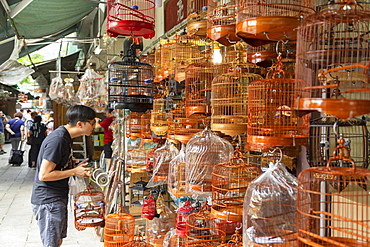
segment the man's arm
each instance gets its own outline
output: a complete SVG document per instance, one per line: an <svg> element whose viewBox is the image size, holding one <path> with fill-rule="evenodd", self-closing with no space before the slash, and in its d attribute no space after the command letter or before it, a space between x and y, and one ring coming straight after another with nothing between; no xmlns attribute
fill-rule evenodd
<svg viewBox="0 0 370 247"><path fill-rule="evenodd" d="M72 169L62 171L56 170L54 170L56 166L57 165L53 162L43 159L41 165L39 173L39 180L42 181L55 181L67 178L72 176L76 176L84 178L90 177L92 168L86 168L87 164L88 166L87 159L83 161L76 167Z"/></svg>
<svg viewBox="0 0 370 247"><path fill-rule="evenodd" d="M12 135L16 134L11 130L11 128L9 124L6 124L5 129Z"/></svg>

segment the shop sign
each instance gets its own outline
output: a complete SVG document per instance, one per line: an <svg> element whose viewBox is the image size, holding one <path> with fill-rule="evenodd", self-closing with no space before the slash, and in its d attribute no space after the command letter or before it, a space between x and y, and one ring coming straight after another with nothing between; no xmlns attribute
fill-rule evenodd
<svg viewBox="0 0 370 247"><path fill-rule="evenodd" d="M187 0L169 0L165 5L165 32L169 31L172 28L184 20L187 16Z"/></svg>

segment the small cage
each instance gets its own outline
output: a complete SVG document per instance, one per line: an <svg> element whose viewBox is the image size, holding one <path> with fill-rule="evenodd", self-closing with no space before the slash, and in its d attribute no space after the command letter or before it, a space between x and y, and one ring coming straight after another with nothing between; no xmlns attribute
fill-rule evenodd
<svg viewBox="0 0 370 247"><path fill-rule="evenodd" d="M211 213L217 226L225 230L227 235L234 233L236 227L240 226L242 222L243 209L243 205L245 193L250 183L262 173L261 169L257 166L246 164L243 159L238 147L233 154L232 158L229 162L217 164L213 169L212 174L212 200Z"/></svg>
<svg viewBox="0 0 370 247"><path fill-rule="evenodd" d="M162 247L165 236L167 232L174 228L176 223L176 214L169 209L168 207L164 206L164 211L160 213L158 218L154 218L153 220L147 220L146 223L146 230L147 232L146 237L146 241L154 246L158 247ZM158 210L158 205L157 208Z"/></svg>
<svg viewBox="0 0 370 247"><path fill-rule="evenodd" d="M155 148L153 148L147 153L146 158L146 171L148 171L148 175L150 175L151 176L153 171L154 165L154 154Z"/></svg>
<svg viewBox="0 0 370 247"><path fill-rule="evenodd" d="M106 27L108 35L112 37L123 36L128 36L143 37L147 39L153 38L155 34L155 1L149 0L107 0L107 25Z"/></svg>
<svg viewBox="0 0 370 247"><path fill-rule="evenodd" d="M130 112L130 115L128 116L126 120L127 126L127 131L126 129L127 134L126 135L127 137L132 139L141 138L141 132L142 134L141 126L142 128L141 122L141 118L142 114L135 112Z"/></svg>
<svg viewBox="0 0 370 247"><path fill-rule="evenodd" d="M296 29L299 25L302 18L315 12L316 1L311 0L305 1L301 0L297 1L289 0L285 0L271 1L267 0L257 1L247 0L245 1L240 1L237 15L236 34L240 37L247 43L253 46L257 46L269 43L273 40L296 40Z"/></svg>
<svg viewBox="0 0 370 247"><path fill-rule="evenodd" d="M186 192L206 197L207 196L211 196L212 188L212 171L214 166L220 163L228 162L231 158L233 147L229 142L219 137L207 127L204 130L194 135L189 141L186 147L185 154L186 152L185 158L186 166L185 170L186 174Z"/></svg>
<svg viewBox="0 0 370 247"><path fill-rule="evenodd" d="M326 167L313 167L302 171L298 178L298 239L300 246L370 246L370 198L369 194L370 182L370 174L369 169L357 168L354 162L350 157L350 150L344 145L345 139L339 139L338 144L333 152L333 156L329 159ZM336 164L341 161L351 163L353 167L331 167L333 160Z"/></svg>
<svg viewBox="0 0 370 247"><path fill-rule="evenodd" d="M135 239L121 246L124 247L154 247L154 246L144 241L142 235L141 237L141 233L138 234L138 235L133 238Z"/></svg>
<svg viewBox="0 0 370 247"><path fill-rule="evenodd" d="M281 60L280 55L277 62L272 66L265 79L255 81L250 84L248 88L248 120L247 135L248 149L256 151L264 151L276 146L298 146L307 143L309 134L309 115L301 117L296 114L293 110L294 101L296 96L295 86L298 84L294 79L290 79L285 67Z"/></svg>
<svg viewBox="0 0 370 247"><path fill-rule="evenodd" d="M149 112L144 114L143 115L142 113L140 122L141 124L141 132L142 144L146 142L148 142L152 141L152 132L150 127L151 113Z"/></svg>
<svg viewBox="0 0 370 247"><path fill-rule="evenodd" d="M179 208L178 208L177 212L176 221L176 232L180 239L181 238L185 238L186 236L186 222L188 217L194 210L194 209L191 205L190 201L188 200L186 201L185 201L184 205Z"/></svg>
<svg viewBox="0 0 370 247"><path fill-rule="evenodd" d="M146 149L142 147L143 148L134 149L130 150L127 152L126 165L126 169L127 171L131 171L133 173L140 173L145 171L146 169L146 162L147 154L152 150L150 149Z"/></svg>
<svg viewBox="0 0 370 247"><path fill-rule="evenodd" d="M153 197L153 194L150 194L144 199L142 209L141 218L145 218L149 220L153 220L154 216L155 218L156 210L156 203Z"/></svg>
<svg viewBox="0 0 370 247"><path fill-rule="evenodd" d="M235 63L237 57L238 63L247 63L247 49L249 45L241 41L233 45L227 47L223 47L225 52L223 56L223 62L226 63ZM276 58L276 54L275 52L275 56Z"/></svg>
<svg viewBox="0 0 370 247"><path fill-rule="evenodd" d="M221 132L228 135L233 136L245 133L247 131L248 115L248 87L250 83L256 80L262 80L263 77L256 73L261 73L261 68L252 64L236 64L235 67L229 69L229 73L225 73L215 77L212 82L212 90L211 103L212 107L211 124L212 130Z"/></svg>
<svg viewBox="0 0 370 247"><path fill-rule="evenodd" d="M186 188L185 183L186 185L185 174L185 144L182 144L181 147L179 154L175 157L169 162L168 183L168 192L173 196L178 198L187 196L191 196L191 194L190 193L186 193Z"/></svg>
<svg viewBox="0 0 370 247"><path fill-rule="evenodd" d="M167 132L168 128L167 115L165 109L165 100L162 98L157 98L159 99L154 99L153 103L153 107L150 124L150 127L154 134L158 136L164 136Z"/></svg>
<svg viewBox="0 0 370 247"><path fill-rule="evenodd" d="M165 79L172 79L174 75L174 70L173 72L174 67L172 66L173 62L172 51L176 43L176 40L174 39L167 39L160 42L162 43L161 50L161 66L162 78Z"/></svg>
<svg viewBox="0 0 370 247"><path fill-rule="evenodd" d="M218 228L212 218L210 208L207 204L202 207L200 211L189 215L186 221L186 246L196 246L200 244L206 244L210 243L215 244L219 244L225 240L226 236L225 232L224 232Z"/></svg>
<svg viewBox="0 0 370 247"><path fill-rule="evenodd" d="M105 220L104 235L104 247L116 247L121 246L126 243L133 240L134 236L135 220L133 216L125 213L122 206L118 206L118 210L114 213L107 215Z"/></svg>
<svg viewBox="0 0 370 247"><path fill-rule="evenodd" d="M188 11L187 20L187 31L189 35L195 35L203 37L206 37L207 33L207 12L208 8L207 4L207 0L188 0L187 3L187 13Z"/></svg>
<svg viewBox="0 0 370 247"><path fill-rule="evenodd" d="M153 69L151 65L139 62L137 57L132 56L123 57L123 61L110 64L108 70L108 75L109 79L108 86L108 100L110 108L117 109L128 109L134 112L145 112L153 107Z"/></svg>
<svg viewBox="0 0 370 247"><path fill-rule="evenodd" d="M89 183L84 191L78 192L74 197L74 208L75 228L80 231L84 230L88 227L94 227L99 226L103 227L105 222L104 217L105 219L105 201L104 194L100 191L98 191Z"/></svg>
<svg viewBox="0 0 370 247"><path fill-rule="evenodd" d="M306 81L309 86L299 88L300 97L296 101L296 109L305 112L320 111L334 116L344 120L365 114L370 113L370 85L369 81L370 57L370 48L368 42L370 38L369 30L370 28L370 9L363 9L361 5L351 1L350 3L334 2L329 2L327 10L306 18L298 30L297 53L296 74L296 78Z"/></svg>
<svg viewBox="0 0 370 247"><path fill-rule="evenodd" d="M235 32L236 30L236 18L237 0L219 0L221 1L208 0L208 10L207 37L224 45L229 46L240 40L240 38L236 36Z"/></svg>

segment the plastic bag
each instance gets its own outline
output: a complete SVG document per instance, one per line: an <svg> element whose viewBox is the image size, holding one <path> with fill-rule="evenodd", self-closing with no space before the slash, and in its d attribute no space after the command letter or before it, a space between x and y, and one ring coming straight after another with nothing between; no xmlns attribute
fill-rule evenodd
<svg viewBox="0 0 370 247"><path fill-rule="evenodd" d="M57 77L53 78L51 83L50 85L49 92L49 96L51 100L62 99L64 98L64 92L65 88L64 86L63 79L60 77Z"/></svg>
<svg viewBox="0 0 370 247"><path fill-rule="evenodd" d="M179 154L171 160L169 164L168 180L168 191L173 199L173 197L178 197L191 196L191 194L190 193L186 193L185 188L185 144L182 144L181 147Z"/></svg>

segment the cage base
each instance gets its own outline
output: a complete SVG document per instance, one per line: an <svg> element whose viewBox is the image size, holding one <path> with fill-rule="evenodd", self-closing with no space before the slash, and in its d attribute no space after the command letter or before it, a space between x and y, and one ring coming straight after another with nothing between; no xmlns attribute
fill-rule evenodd
<svg viewBox="0 0 370 247"><path fill-rule="evenodd" d="M279 146L292 146L297 147L297 149L302 145L306 145L308 142L308 136L300 137L302 136L296 136L294 137L286 135L287 136L256 136L248 135L247 138L246 150L251 151L257 151L264 152L269 150L272 148Z"/></svg>
<svg viewBox="0 0 370 247"><path fill-rule="evenodd" d="M120 35L123 36L129 36L144 37L145 39L149 39L154 37L155 36L154 25L153 23L143 22L144 21L125 20L122 20L118 21L109 21L107 25L107 31L108 35L112 37L116 37Z"/></svg>
<svg viewBox="0 0 370 247"><path fill-rule="evenodd" d="M211 129L214 131L219 131L227 135L234 136L242 134L246 132L247 130L247 124L216 124L212 123L211 125Z"/></svg>
<svg viewBox="0 0 370 247"><path fill-rule="evenodd" d="M341 237L323 237L322 240L311 238L313 239L307 238L305 238L298 236L298 240L300 244L299 246L320 246L324 247L339 246L358 247L362 247L369 246L370 244L369 242L364 242L354 239L345 238Z"/></svg>
<svg viewBox="0 0 370 247"><path fill-rule="evenodd" d="M207 30L207 36L211 39L220 43L225 46L230 46L234 44L238 41L240 41L240 38L235 35L236 24L234 23L235 24L211 26Z"/></svg>
<svg viewBox="0 0 370 247"><path fill-rule="evenodd" d="M196 35L202 37L206 37L207 35L207 20L203 20L199 21L189 21L187 27L187 31L189 35Z"/></svg>
<svg viewBox="0 0 370 247"><path fill-rule="evenodd" d="M237 207L231 208L232 207L226 208L222 208L218 207L218 209L222 209L223 211L216 210L214 207L215 207L214 205L211 209L211 213L213 217L219 219L227 221L240 222L242 222L243 218L243 215L241 214L243 210L243 206L241 204L241 207ZM229 213L225 213L226 210Z"/></svg>

